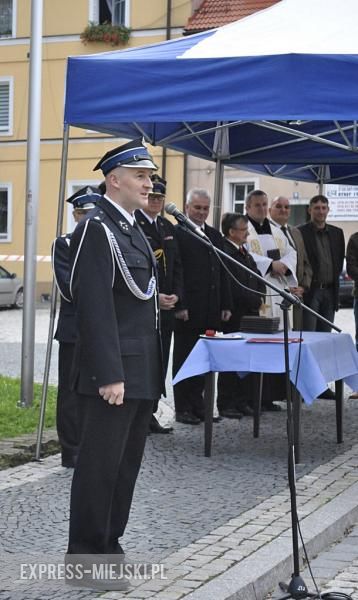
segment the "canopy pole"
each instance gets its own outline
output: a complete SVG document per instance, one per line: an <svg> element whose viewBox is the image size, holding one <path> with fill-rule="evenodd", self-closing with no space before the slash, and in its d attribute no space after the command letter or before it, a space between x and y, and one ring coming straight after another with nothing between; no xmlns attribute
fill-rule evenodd
<svg viewBox="0 0 358 600"><path fill-rule="evenodd" d="M19 407L30 407L33 403L34 356L35 340L35 315L37 251L37 234L39 190L40 150L41 111L42 42L43 0L32 0L31 9L30 65L29 76L28 134L27 153L26 200L24 266L24 298L22 328L21 386Z"/></svg>
<svg viewBox="0 0 358 600"><path fill-rule="evenodd" d="M323 194L324 176L324 165L321 165L319 169L319 194L321 195Z"/></svg>
<svg viewBox="0 0 358 600"><path fill-rule="evenodd" d="M214 192L213 215L213 224L214 228L220 230L221 215L222 203L223 181L224 169L224 165L221 159L218 159L216 163L215 174Z"/></svg>
<svg viewBox="0 0 358 600"><path fill-rule="evenodd" d="M55 319L56 315L57 293L57 287L53 276L52 284L51 297L50 318L48 334L46 355L40 408L35 455L36 460L40 460L41 451L41 447L44 425L47 398L49 375L51 359ZM62 232L63 226L64 202L68 152L69 136L69 125L65 124L64 126L62 152L61 163L60 182L57 218L56 237L60 236Z"/></svg>

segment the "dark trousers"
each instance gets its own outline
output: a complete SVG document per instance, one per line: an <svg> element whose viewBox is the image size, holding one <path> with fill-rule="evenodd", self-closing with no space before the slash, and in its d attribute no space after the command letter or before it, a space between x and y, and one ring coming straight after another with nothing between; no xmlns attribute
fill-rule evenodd
<svg viewBox="0 0 358 600"><path fill-rule="evenodd" d="M109 554L115 552L119 539L123 534L128 520L135 484L142 460L152 409L152 401L127 399L122 406L110 405L99 396L84 396L79 396L81 429L81 438L77 463L72 481L70 515L70 524L68 552L74 554Z"/></svg>
<svg viewBox="0 0 358 600"><path fill-rule="evenodd" d="M77 454L77 447L79 442L78 419L78 398L77 393L71 390L69 382L71 369L73 364L74 344L70 343L60 342L59 345L58 368L58 378L57 411L56 419L58 436L61 448L63 458L71 458Z"/></svg>
<svg viewBox="0 0 358 600"><path fill-rule="evenodd" d="M305 303L316 312L327 319L332 322L334 321L335 307L334 292L333 288L321 289L317 288ZM303 331L310 331L331 332L331 327L320 320L309 312L304 311L303 318Z"/></svg>
<svg viewBox="0 0 358 600"><path fill-rule="evenodd" d="M235 409L240 410L240 408L249 405L251 408L253 404L253 394L257 393L258 385L258 375L252 373L243 378L239 377L236 372L221 372L218 374L217 391L217 407L219 412L226 409Z"/></svg>
<svg viewBox="0 0 358 600"><path fill-rule="evenodd" d="M355 337L357 352L358 350L358 298L354 298L354 303L353 305L354 309L355 327Z"/></svg>
<svg viewBox="0 0 358 600"><path fill-rule="evenodd" d="M204 409L203 396L205 381L205 376L195 376L184 380L173 386L175 408L176 412L183 412L197 410L201 411ZM175 330L174 337L173 362L173 377L175 376L197 342L201 331L197 330L176 332Z"/></svg>

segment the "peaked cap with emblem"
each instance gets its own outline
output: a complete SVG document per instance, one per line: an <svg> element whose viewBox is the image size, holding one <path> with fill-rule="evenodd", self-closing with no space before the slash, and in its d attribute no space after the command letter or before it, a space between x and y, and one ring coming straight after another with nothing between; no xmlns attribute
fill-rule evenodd
<svg viewBox="0 0 358 600"><path fill-rule="evenodd" d="M98 201L101 196L100 191L96 187L86 186L77 191L70 197L66 201L72 204L75 209L90 210L95 207L96 202Z"/></svg>
<svg viewBox="0 0 358 600"><path fill-rule="evenodd" d="M137 139L111 150L104 155L93 169L94 171L101 169L104 175L106 175L115 168L120 166L132 168L141 168L157 170L157 168L142 139Z"/></svg>
<svg viewBox="0 0 358 600"><path fill-rule="evenodd" d="M151 178L153 184L153 188L150 193L150 195L158 195L165 196L166 194L166 184L167 184L166 180L162 178L157 174L153 174Z"/></svg>

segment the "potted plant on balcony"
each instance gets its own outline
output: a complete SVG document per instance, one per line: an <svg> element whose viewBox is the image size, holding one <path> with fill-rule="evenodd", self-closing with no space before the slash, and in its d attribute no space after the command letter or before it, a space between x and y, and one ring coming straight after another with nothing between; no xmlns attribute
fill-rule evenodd
<svg viewBox="0 0 358 600"><path fill-rule="evenodd" d="M80 35L81 40L85 43L92 42L100 42L109 44L113 46L123 45L128 42L130 35L130 29L122 25L116 25L106 22L100 24L92 22L91 21Z"/></svg>

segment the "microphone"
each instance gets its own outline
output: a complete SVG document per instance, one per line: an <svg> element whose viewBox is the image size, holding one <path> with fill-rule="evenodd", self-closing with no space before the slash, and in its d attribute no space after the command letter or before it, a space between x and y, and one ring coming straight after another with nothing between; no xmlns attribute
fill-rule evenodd
<svg viewBox="0 0 358 600"><path fill-rule="evenodd" d="M201 237L207 240L208 239L203 230L192 221L183 213L178 209L174 203L170 203L165 205L164 209L166 213L172 215L176 219L178 223L183 225Z"/></svg>

